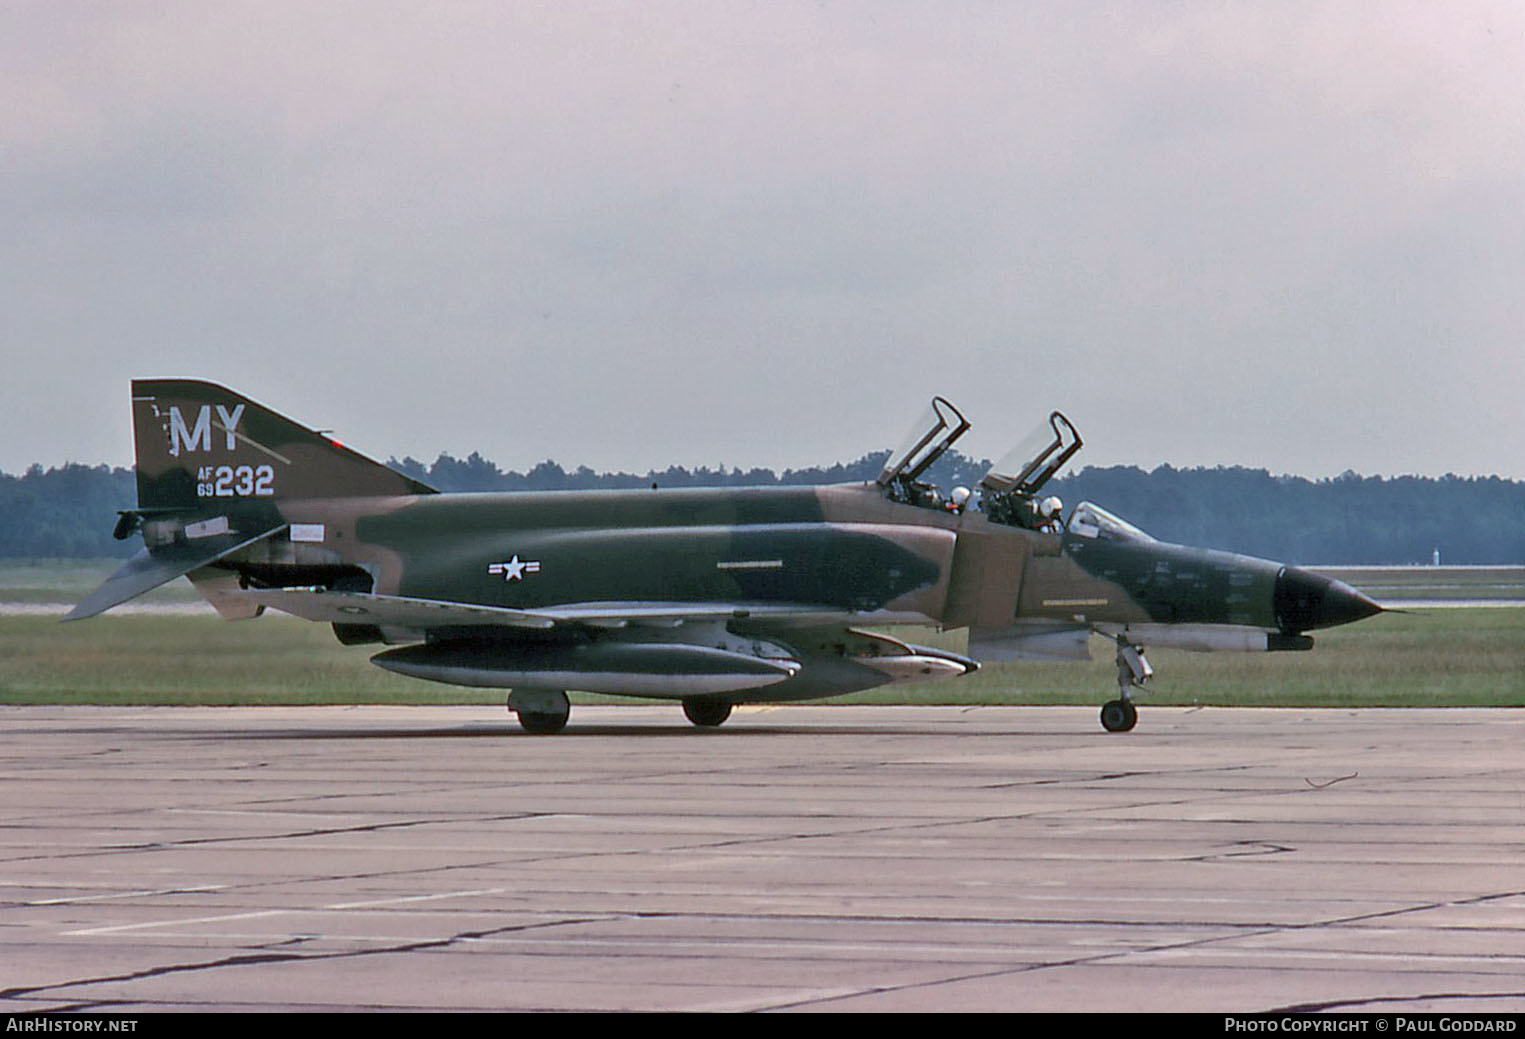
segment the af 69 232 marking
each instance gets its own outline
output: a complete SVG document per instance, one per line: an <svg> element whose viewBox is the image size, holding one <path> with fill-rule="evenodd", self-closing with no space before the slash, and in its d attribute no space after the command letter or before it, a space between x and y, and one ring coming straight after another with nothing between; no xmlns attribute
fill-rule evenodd
<svg viewBox="0 0 1525 1039"><path fill-rule="evenodd" d="M256 466L243 465L235 466L202 466L198 472L197 496L201 498L216 497L266 497L274 495L274 472L272 466L263 464Z"/></svg>

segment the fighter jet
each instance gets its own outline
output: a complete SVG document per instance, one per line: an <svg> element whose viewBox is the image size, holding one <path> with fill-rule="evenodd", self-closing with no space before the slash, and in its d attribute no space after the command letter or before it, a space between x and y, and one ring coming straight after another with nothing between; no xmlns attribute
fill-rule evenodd
<svg viewBox="0 0 1525 1039"><path fill-rule="evenodd" d="M435 682L508 690L507 705L529 733L558 733L570 717L567 690L677 700L695 726L719 726L737 704L825 698L892 683L957 678L992 660L1087 659L1094 636L1115 649L1119 694L1101 709L1101 724L1112 733L1132 730L1138 718L1132 696L1153 677L1146 647L1248 652L1310 649L1312 631L1376 615L1381 606L1339 581L1272 561L1161 542L1096 505L1082 502L1065 516L1059 500L1039 493L1083 445L1072 423L1055 410L1032 438L993 466L976 487L941 491L921 478L971 425L949 401L938 396L873 482L836 486L443 494L220 385L164 378L132 382L138 505L119 514L116 537L141 536L144 548L64 619L91 617L183 575L227 619L254 618L270 608L331 626L341 644L383 646L370 660L388 671ZM968 655L914 644L876 629L908 625L968 630Z"/></svg>

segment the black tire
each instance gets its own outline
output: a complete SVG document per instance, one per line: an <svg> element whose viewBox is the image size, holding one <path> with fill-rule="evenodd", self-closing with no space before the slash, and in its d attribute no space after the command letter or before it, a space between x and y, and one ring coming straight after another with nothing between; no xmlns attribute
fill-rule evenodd
<svg viewBox="0 0 1525 1039"><path fill-rule="evenodd" d="M1136 707L1129 701L1118 699L1106 703L1101 710L1100 717L1103 728L1110 732L1129 732L1135 727L1137 719Z"/></svg>
<svg viewBox="0 0 1525 1039"><path fill-rule="evenodd" d="M550 735L558 733L566 726L569 715L565 713L550 714L544 713L519 712L517 716L521 726L528 733L539 735Z"/></svg>
<svg viewBox="0 0 1525 1039"><path fill-rule="evenodd" d="M526 732L539 735L548 735L558 733L566 726L570 713L570 704L563 690L530 690L510 695L507 705L508 710L516 714L521 726Z"/></svg>
<svg viewBox="0 0 1525 1039"><path fill-rule="evenodd" d="M699 727L718 727L726 721L731 713L733 705L727 701L704 698L686 698L682 702L683 711L690 722Z"/></svg>

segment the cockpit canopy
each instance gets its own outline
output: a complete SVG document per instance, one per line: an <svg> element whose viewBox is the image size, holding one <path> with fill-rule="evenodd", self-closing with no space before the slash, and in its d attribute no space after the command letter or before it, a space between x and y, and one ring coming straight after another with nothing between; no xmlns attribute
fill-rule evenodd
<svg viewBox="0 0 1525 1039"><path fill-rule="evenodd" d="M1083 444L1073 424L1060 412L1053 411L1042 425L987 471L980 483L981 499L977 506L995 523L1052 531L1057 529L1058 518L1038 506L1035 495L1078 451ZM948 399L937 396L900 446L891 453L876 482L892 500L927 507L963 511L968 492L945 499L939 490L919 480L971 425Z"/></svg>
<svg viewBox="0 0 1525 1039"><path fill-rule="evenodd" d="M935 396L924 415L915 423L904 441L889 457L877 480L880 486L889 489L896 485L917 480L971 425L952 404L941 396Z"/></svg>
<svg viewBox="0 0 1525 1039"><path fill-rule="evenodd" d="M1026 496L1034 496L1081 447L1083 442L1069 420L1061 412L1053 411L1045 424L1041 425L992 467L981 481L981 487L988 493L1005 494L1014 492Z"/></svg>
<svg viewBox="0 0 1525 1039"><path fill-rule="evenodd" d="M1144 531L1091 502L1083 502L1074 509L1067 524L1067 531L1072 536L1113 541L1139 541L1152 542L1158 540Z"/></svg>
<svg viewBox="0 0 1525 1039"><path fill-rule="evenodd" d="M1054 533L1059 532L1058 498L1040 504L1035 496L1081 448L1083 442L1074 426L1062 413L1053 410L1044 423L990 469L980 482L981 498L975 506L995 523ZM966 487L945 499L937 489L918 480L971 425L958 410L944 397L936 396L901 445L889 457L876 482L895 501L961 513L969 496ZM1108 541L1155 542L1155 537L1089 501L1075 507L1063 529L1071 537Z"/></svg>

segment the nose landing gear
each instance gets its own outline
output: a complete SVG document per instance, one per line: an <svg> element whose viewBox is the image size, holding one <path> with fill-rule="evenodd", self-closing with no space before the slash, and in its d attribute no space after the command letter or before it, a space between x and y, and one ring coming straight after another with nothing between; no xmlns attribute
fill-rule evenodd
<svg viewBox="0 0 1525 1039"><path fill-rule="evenodd" d="M1108 732L1126 732L1134 728L1137 718L1136 708L1131 700L1117 699L1103 705L1100 714L1101 723Z"/></svg>
<svg viewBox="0 0 1525 1039"><path fill-rule="evenodd" d="M1101 709L1100 718L1103 728L1110 732L1126 732L1134 729L1137 719L1137 710L1130 696L1132 688L1143 688L1153 676L1153 669L1144 654L1144 647L1131 644L1124 636L1118 635L1116 639L1117 646L1116 659L1120 698L1107 702Z"/></svg>

